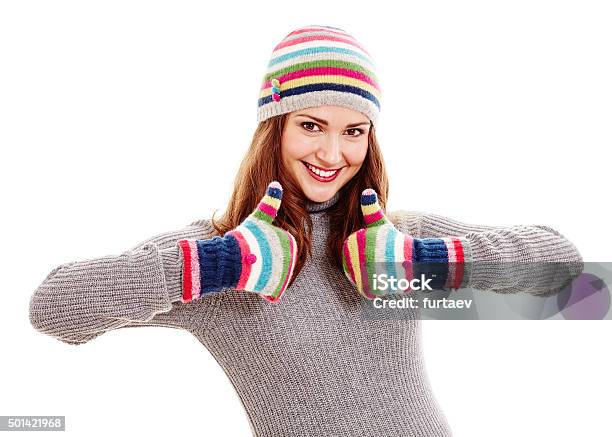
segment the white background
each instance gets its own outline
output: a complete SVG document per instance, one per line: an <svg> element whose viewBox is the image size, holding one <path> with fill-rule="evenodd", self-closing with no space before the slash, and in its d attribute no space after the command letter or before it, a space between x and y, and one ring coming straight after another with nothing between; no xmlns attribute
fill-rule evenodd
<svg viewBox="0 0 612 437"><path fill-rule="evenodd" d="M610 261L610 159L612 107L611 13L605 1L417 2L308 1L303 3L142 1L19 1L0 3L0 142L1 146L3 303L0 307L0 415L66 415L69 436L103 436L122 428L121 435L169 434L181 436L250 436L248 421L232 385L209 353L187 332L155 327L111 331L87 344L73 347L34 331L28 320L28 299L52 268L64 262L118 253L157 233L181 227L225 207L236 170L254 132L257 92L272 49L291 29L312 23L342 27L363 43L375 60L383 92L379 134L392 185L388 210L411 209L443 214L465 222L493 225L544 224L554 227L576 244L587 261ZM428 321L424 323L424 345L431 384L456 436L610 436L611 355L609 322Z"/></svg>

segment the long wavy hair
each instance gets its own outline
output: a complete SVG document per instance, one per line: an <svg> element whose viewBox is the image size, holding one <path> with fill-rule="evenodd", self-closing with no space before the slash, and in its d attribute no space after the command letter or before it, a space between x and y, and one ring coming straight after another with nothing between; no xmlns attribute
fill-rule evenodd
<svg viewBox="0 0 612 437"><path fill-rule="evenodd" d="M297 262L289 287L300 273L307 258L312 255L312 222L305 205L305 196L298 183L284 166L281 157L281 139L286 120L288 114L282 114L259 123L255 131L249 148L245 154L235 178L233 192L224 215L217 221L212 216L212 223L219 236L241 224L254 210L263 196L269 183L274 180L279 181L283 188L281 206L273 224L290 232L296 239L298 249ZM388 193L388 180L386 170L373 125L371 125L368 136L368 150L362 167L340 190L340 196L337 202L328 209L330 230L327 245L327 254L338 268L342 270L342 246L345 239L352 233L365 226L360 205L361 192L366 188L372 188L377 192L381 208L385 209Z"/></svg>

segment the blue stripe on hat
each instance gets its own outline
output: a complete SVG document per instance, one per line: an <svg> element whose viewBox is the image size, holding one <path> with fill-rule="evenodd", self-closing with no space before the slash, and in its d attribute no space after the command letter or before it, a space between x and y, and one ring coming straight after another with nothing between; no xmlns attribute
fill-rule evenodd
<svg viewBox="0 0 612 437"><path fill-rule="evenodd" d="M283 90L281 96L284 98L289 96L305 94L310 92L330 90L335 91L346 92L355 94L365 98L371 101L380 109L380 104L377 98L369 92L361 88L343 84L331 83L317 83L297 87L285 90ZM272 95L261 98L258 99L258 108L273 101Z"/></svg>

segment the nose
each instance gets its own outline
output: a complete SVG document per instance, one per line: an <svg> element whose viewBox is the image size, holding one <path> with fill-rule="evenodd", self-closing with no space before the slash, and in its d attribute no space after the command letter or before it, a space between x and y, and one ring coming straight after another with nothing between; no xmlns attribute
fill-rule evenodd
<svg viewBox="0 0 612 437"><path fill-rule="evenodd" d="M327 167L332 167L341 161L342 157L341 143L339 139L335 135L331 135L323 140L319 148L316 153L316 155L320 162Z"/></svg>

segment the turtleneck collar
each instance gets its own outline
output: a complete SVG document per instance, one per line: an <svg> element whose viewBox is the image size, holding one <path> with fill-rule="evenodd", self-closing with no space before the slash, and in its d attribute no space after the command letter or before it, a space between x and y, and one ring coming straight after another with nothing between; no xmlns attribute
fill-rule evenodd
<svg viewBox="0 0 612 437"><path fill-rule="evenodd" d="M340 192L338 190L331 198L325 201L321 202L316 202L309 200L311 199L306 199L305 204L306 210L310 213L323 211L327 209L333 205L337 202L340 196Z"/></svg>

